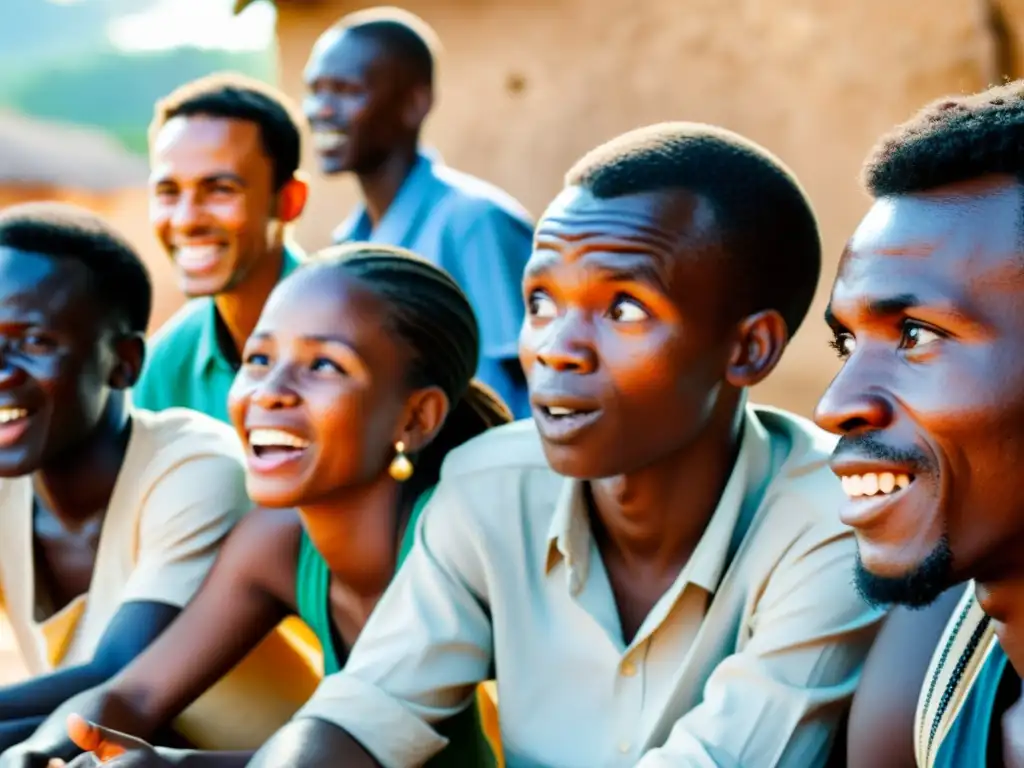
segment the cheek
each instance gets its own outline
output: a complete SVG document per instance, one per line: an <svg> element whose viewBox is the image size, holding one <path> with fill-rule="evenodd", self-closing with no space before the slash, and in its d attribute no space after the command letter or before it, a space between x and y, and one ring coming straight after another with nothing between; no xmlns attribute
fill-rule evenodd
<svg viewBox="0 0 1024 768"><path fill-rule="evenodd" d="M236 383L229 392L227 406L228 414L232 425L235 429L240 439L244 442L245 430L244 426L248 408L249 399L247 387L241 387Z"/></svg>

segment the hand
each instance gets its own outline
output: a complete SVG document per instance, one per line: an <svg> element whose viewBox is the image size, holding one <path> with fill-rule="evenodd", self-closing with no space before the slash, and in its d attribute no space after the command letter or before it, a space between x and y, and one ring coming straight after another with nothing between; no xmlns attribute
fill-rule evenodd
<svg viewBox="0 0 1024 768"><path fill-rule="evenodd" d="M89 722L77 715L70 715L67 722L68 733L71 740L85 753L69 763L56 759L50 761L47 768L91 768L102 765L108 765L112 768L165 768L175 764L160 755L154 747L142 740Z"/></svg>

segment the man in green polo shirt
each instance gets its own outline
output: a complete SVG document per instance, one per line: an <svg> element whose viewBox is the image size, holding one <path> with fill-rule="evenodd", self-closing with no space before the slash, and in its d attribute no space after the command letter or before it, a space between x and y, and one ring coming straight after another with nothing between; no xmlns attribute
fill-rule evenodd
<svg viewBox="0 0 1024 768"><path fill-rule="evenodd" d="M150 341L146 366L132 394L135 405L152 411L178 406L194 409L227 422L226 396L241 362L239 354L275 284L297 266L301 253L285 242L286 228L301 215L307 196L307 184L296 175L300 158L300 133L296 116L286 97L265 84L236 75L212 75L182 86L157 104L150 130L150 216L156 235L176 267L180 288L191 299Z"/></svg>

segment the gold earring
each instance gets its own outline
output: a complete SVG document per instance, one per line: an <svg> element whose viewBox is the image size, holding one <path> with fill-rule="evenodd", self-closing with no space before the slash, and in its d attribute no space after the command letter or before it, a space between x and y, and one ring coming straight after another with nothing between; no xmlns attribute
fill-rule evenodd
<svg viewBox="0 0 1024 768"><path fill-rule="evenodd" d="M399 482L405 482L412 476L414 469L412 463L406 455L404 442L398 441L395 445L396 454L388 469L390 476L395 480Z"/></svg>

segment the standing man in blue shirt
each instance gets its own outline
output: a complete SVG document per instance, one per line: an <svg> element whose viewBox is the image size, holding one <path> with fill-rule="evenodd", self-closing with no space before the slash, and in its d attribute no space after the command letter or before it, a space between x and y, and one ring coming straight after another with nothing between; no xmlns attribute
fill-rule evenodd
<svg viewBox="0 0 1024 768"><path fill-rule="evenodd" d="M507 193L484 181L449 168L420 149L420 130L432 107L434 70L433 33L425 23L408 13L391 8L366 10L344 17L316 42L307 65L305 111L311 125L321 170L328 175L350 172L356 174L364 202L335 230L335 242L358 240L405 246L448 271L466 291L480 322L482 345L478 377L498 392L518 418L530 415L525 380L518 359L518 337L525 311L520 282L531 251L533 223L525 209Z"/></svg>

